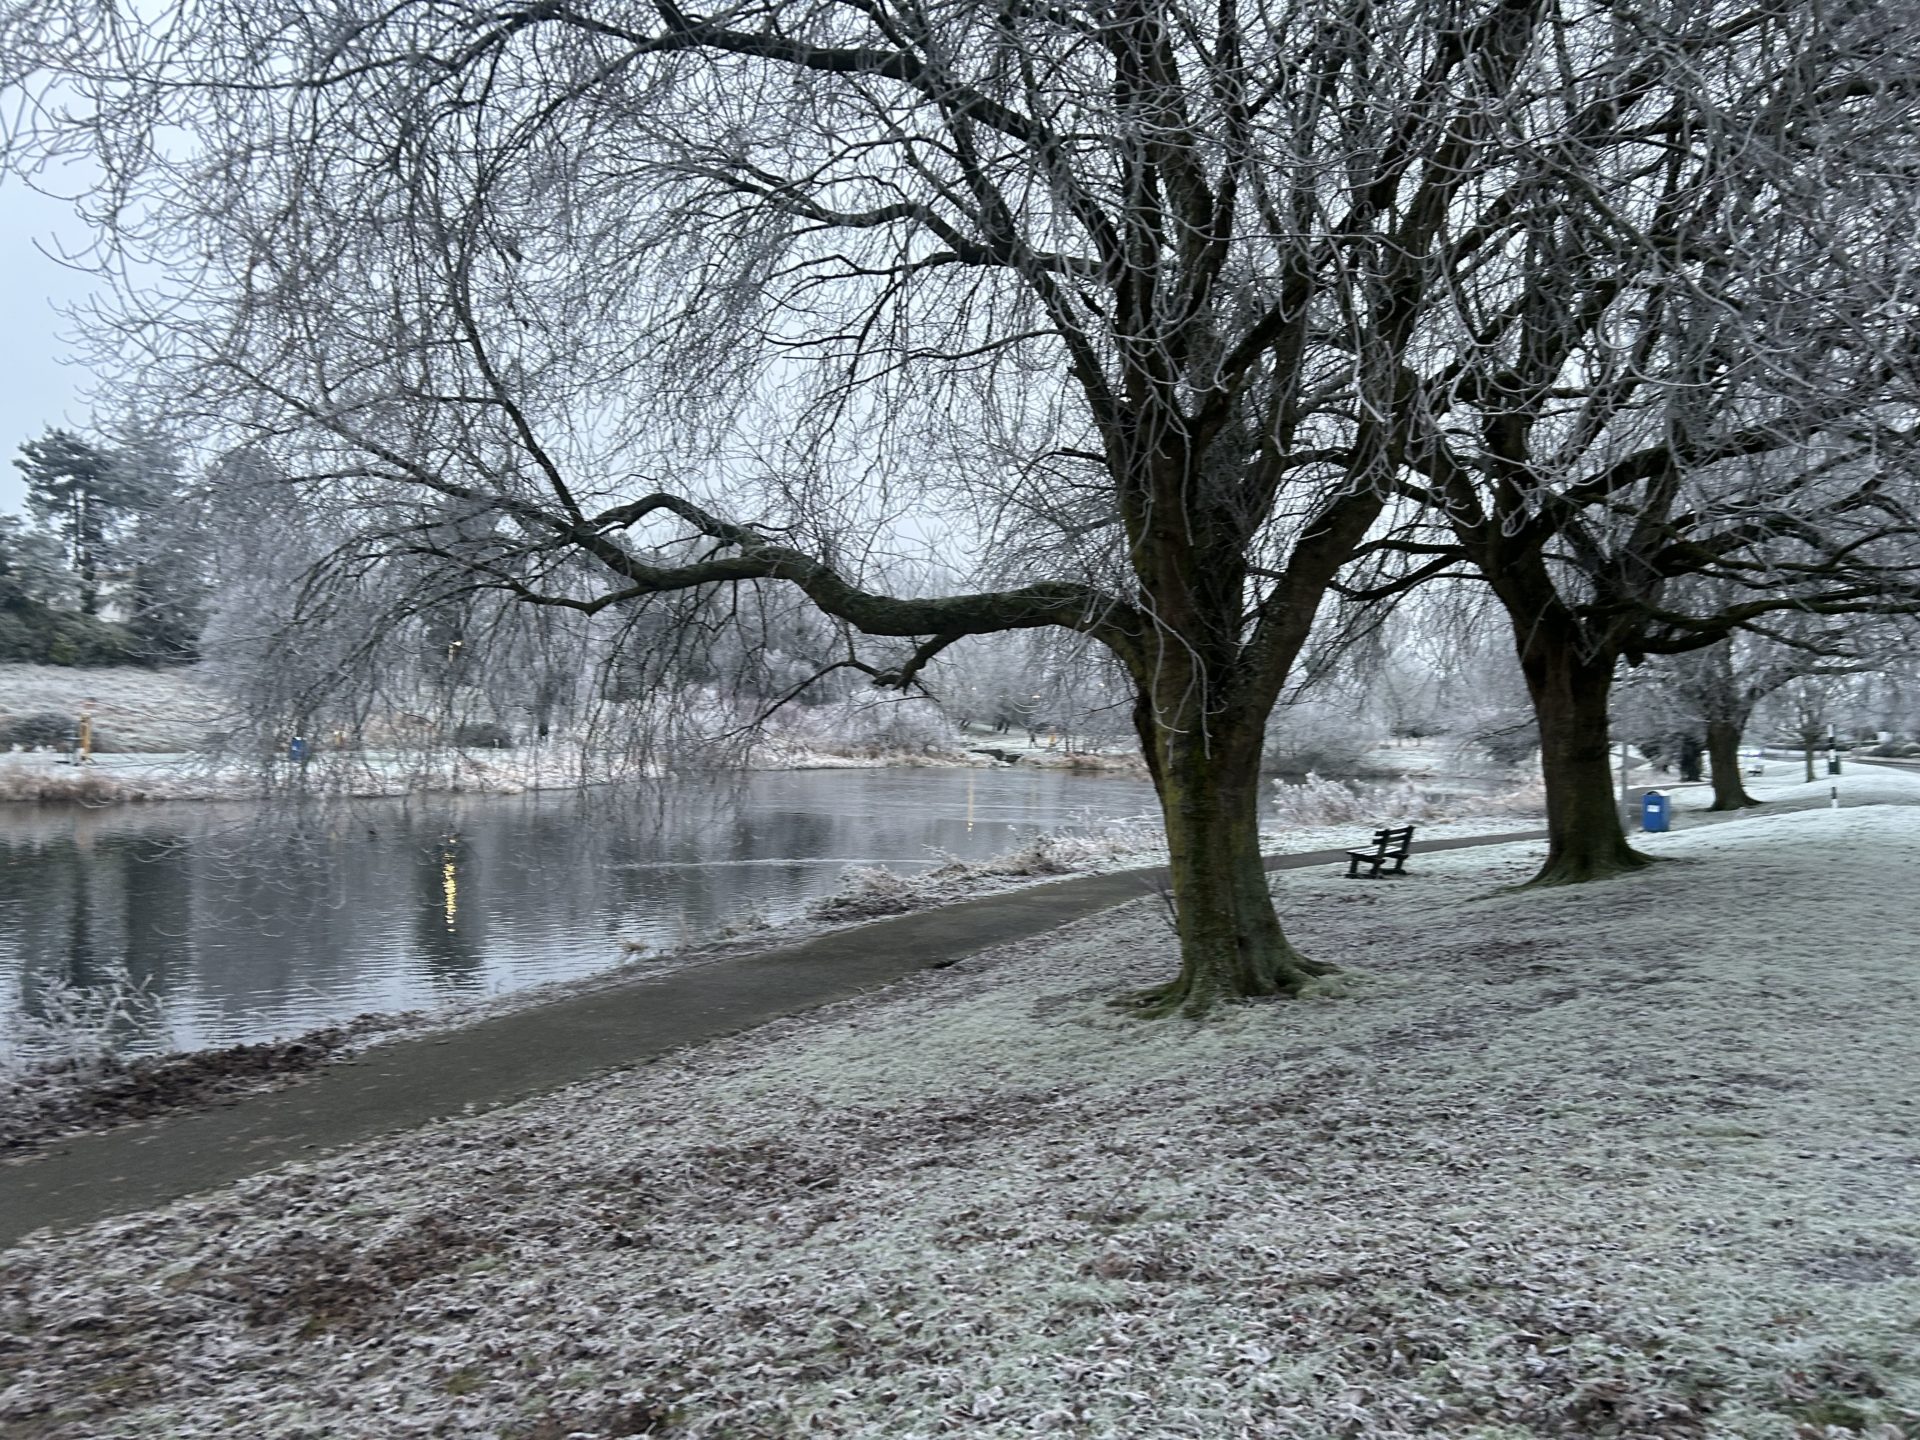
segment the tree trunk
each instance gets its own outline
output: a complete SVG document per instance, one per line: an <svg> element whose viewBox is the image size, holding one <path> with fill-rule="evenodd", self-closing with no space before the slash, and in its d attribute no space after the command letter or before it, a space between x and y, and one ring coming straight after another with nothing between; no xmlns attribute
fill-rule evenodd
<svg viewBox="0 0 1920 1440"><path fill-rule="evenodd" d="M1729 720L1709 720L1707 727L1707 744L1713 789L1712 811L1737 810L1759 804L1744 791L1739 760L1739 750L1742 733L1739 725Z"/></svg>
<svg viewBox="0 0 1920 1440"><path fill-rule="evenodd" d="M1571 644L1557 644L1537 630L1526 637L1521 659L1539 726L1548 817L1549 851L1545 863L1528 885L1577 883L1642 868L1653 860L1628 845L1613 787L1608 734L1608 702L1614 667L1611 655L1600 661L1581 661Z"/></svg>
<svg viewBox="0 0 1920 1440"><path fill-rule="evenodd" d="M80 613L89 617L97 617L99 590L98 562L103 537L93 504L83 496L76 507L75 534L75 568L79 578L79 593Z"/></svg>
<svg viewBox="0 0 1920 1440"><path fill-rule="evenodd" d="M1680 778L1682 782L1697 783L1702 779L1701 768L1702 745L1694 733L1681 734L1677 743Z"/></svg>
<svg viewBox="0 0 1920 1440"><path fill-rule="evenodd" d="M1182 969L1175 980L1133 997L1131 1003L1147 1014L1202 1014L1217 1001L1294 994L1313 977L1335 972L1335 966L1309 960L1293 948L1281 930L1261 855L1258 834L1259 764L1264 716L1216 716L1204 735L1157 724L1151 703L1143 699L1136 708L1136 723L1161 802L1170 853L1171 888Z"/></svg>

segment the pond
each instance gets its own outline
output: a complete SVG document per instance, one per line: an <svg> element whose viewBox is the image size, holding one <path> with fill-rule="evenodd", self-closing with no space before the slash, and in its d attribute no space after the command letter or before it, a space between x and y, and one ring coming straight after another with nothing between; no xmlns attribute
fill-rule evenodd
<svg viewBox="0 0 1920 1440"><path fill-rule="evenodd" d="M503 797L432 796L309 807L181 802L102 808L0 805L0 1050L18 1046L46 975L97 988L121 968L160 1000L159 1014L120 1037L127 1051L205 1047L287 1036L367 1012L425 1009L595 973L627 960L624 941L671 950L756 914L774 923L800 915L809 901L836 889L847 866L885 866L902 872L1003 853L1042 831L1078 829L1155 810L1146 781L1038 770L885 769L762 773L723 781L688 781L642 793L572 792Z"/></svg>

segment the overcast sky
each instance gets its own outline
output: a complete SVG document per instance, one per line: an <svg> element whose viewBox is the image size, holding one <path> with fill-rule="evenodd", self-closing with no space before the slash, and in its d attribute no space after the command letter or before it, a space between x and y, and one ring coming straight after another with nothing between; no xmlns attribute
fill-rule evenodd
<svg viewBox="0 0 1920 1440"><path fill-rule="evenodd" d="M69 328L56 308L85 299L93 288L89 277L68 270L41 251L57 252L57 241L64 240L69 249L77 248L86 233L66 203L44 197L12 179L0 178L0 321L0 451L5 452L0 475L0 511L20 512L25 492L12 462L20 445L53 425L83 428L89 415L83 393L90 379L84 370L67 362L73 352L60 338Z"/></svg>

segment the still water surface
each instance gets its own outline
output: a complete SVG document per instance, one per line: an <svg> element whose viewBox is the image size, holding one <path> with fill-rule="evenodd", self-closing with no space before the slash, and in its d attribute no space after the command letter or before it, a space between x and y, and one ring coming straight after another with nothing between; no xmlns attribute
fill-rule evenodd
<svg viewBox="0 0 1920 1440"><path fill-rule="evenodd" d="M16 1044L45 974L88 987L121 964L163 1001L159 1021L123 1038L128 1049L195 1048L289 1035L365 1012L422 1009L592 973L623 961L623 940L670 949L756 912L777 923L835 888L848 865L881 865L904 871L1005 852L1036 833L1153 812L1152 788L1142 781L1047 771L897 770L773 772L720 783L685 782L648 795L562 794L504 797L427 797L312 808L180 802L95 809L0 804L0 1050Z"/></svg>

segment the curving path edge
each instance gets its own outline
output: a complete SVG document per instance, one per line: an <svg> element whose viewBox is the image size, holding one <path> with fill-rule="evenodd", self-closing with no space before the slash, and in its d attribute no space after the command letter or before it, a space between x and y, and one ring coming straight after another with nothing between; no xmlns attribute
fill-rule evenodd
<svg viewBox="0 0 1920 1440"><path fill-rule="evenodd" d="M96 1133L75 1135L0 1166L0 1248L46 1226L69 1228L155 1206L293 1161L440 1119L503 1106L615 1068L644 1063L672 1051L869 991L914 972L949 965L967 955L1034 935L1154 891L1167 880L1164 866L1068 878L871 922L787 945L528 1006L453 1030L379 1044L354 1060L328 1065L289 1087ZM1415 853L1545 839L1544 829L1422 842ZM1343 850L1268 856L1269 870L1344 863Z"/></svg>

